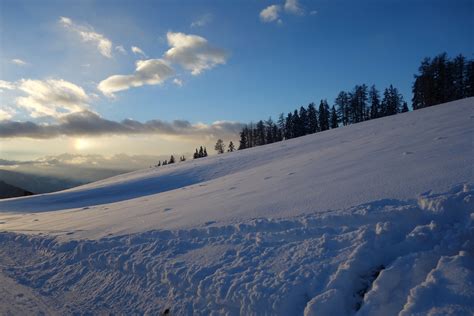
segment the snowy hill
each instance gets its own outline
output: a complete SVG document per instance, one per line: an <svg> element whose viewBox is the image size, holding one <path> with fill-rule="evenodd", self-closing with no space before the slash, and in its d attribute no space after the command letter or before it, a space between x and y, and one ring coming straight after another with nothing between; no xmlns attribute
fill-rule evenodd
<svg viewBox="0 0 474 316"><path fill-rule="evenodd" d="M59 313L86 312L143 313L158 314L169 308L172 314L289 315L398 315L437 313L472 314L474 309L474 183L474 97L417 111L384 118L256 148L130 173L65 191L0 201L0 248L0 262L3 278L28 289L29 304L40 301Z"/></svg>

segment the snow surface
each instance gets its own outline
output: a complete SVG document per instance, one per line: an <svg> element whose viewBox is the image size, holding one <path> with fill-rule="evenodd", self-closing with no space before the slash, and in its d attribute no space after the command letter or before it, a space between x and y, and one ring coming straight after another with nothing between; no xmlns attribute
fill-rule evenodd
<svg viewBox="0 0 474 316"><path fill-rule="evenodd" d="M0 201L0 260L0 277L8 281L8 287L24 292L30 304L38 303L37 310L50 309L50 313L115 313L156 315L169 308L172 314L233 315L419 315L474 315L474 97L404 114L363 123L257 148L136 172L56 193Z"/></svg>

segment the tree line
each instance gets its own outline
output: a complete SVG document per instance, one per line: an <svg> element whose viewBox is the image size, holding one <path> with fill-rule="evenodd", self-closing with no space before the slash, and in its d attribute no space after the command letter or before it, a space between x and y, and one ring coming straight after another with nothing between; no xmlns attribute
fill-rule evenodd
<svg viewBox="0 0 474 316"><path fill-rule="evenodd" d="M240 133L239 150L267 144L323 131L368 120L396 114L409 111L407 102L404 102L403 98L396 88L391 85L385 89L382 97L378 89L373 85L369 88L366 84L354 86L353 91L340 91L331 107L326 99L321 100L318 107L314 103L310 103L307 107L302 106L286 114L281 113L276 123L270 118L265 121L261 120L256 123L251 123L243 127Z"/></svg>
<svg viewBox="0 0 474 316"><path fill-rule="evenodd" d="M424 58L418 70L418 74L415 74L415 80L412 86L413 97L412 104L414 110L456 100L474 96L474 60L468 60L463 55L459 55L453 59L449 58L445 52L433 58Z"/></svg>
<svg viewBox="0 0 474 316"><path fill-rule="evenodd" d="M398 90L392 85L384 89L382 95L375 85L369 87L365 84L355 86L351 91L342 91L338 93L331 107L326 99L322 99L317 107L314 102L286 114L281 113L275 123L272 118L245 125L239 134L240 138L238 150L259 146L323 131L353 124L409 111L408 105ZM423 58L417 74L414 75L412 106L413 110L474 96L474 61L459 55L453 59L449 58L445 52L433 58ZM199 151L197 147L192 158L197 159L209 156L206 147L200 146ZM224 153L226 148L223 139L218 139L214 148L218 154ZM176 162L172 154L170 160L160 161L156 167ZM232 152L237 149L231 140L227 147L227 152ZM180 157L180 161L186 161L185 155Z"/></svg>

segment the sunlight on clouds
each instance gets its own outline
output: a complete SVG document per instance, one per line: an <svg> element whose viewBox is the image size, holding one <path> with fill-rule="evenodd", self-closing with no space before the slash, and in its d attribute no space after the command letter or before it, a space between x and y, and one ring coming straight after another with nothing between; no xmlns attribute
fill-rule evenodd
<svg viewBox="0 0 474 316"><path fill-rule="evenodd" d="M112 41L107 38L102 34L95 32L92 27L76 24L69 18L65 17L60 17L59 22L62 26L74 32L80 36L83 42L90 42L96 45L100 53L104 56L108 58L112 58Z"/></svg>
<svg viewBox="0 0 474 316"><path fill-rule="evenodd" d="M131 87L138 87L146 84L151 85L159 84L174 75L174 71L165 60L159 59L151 59L147 60L137 60L135 73L131 75L114 75L107 78L99 83L98 88L103 94L110 97L114 97L113 93L116 92L129 89Z"/></svg>
<svg viewBox="0 0 474 316"><path fill-rule="evenodd" d="M270 22L277 21L281 22L281 20L279 18L279 13L281 9L281 6L279 5L271 5L267 7L260 12L260 19L264 22Z"/></svg>
<svg viewBox="0 0 474 316"><path fill-rule="evenodd" d="M93 144L92 140L83 138L77 138L73 140L74 144L74 146L73 144L75 150L80 151L86 150L92 148L94 144Z"/></svg>
<svg viewBox="0 0 474 316"><path fill-rule="evenodd" d="M41 80L21 79L18 84L17 89L28 95L16 98L17 105L27 110L33 118L45 116L58 117L63 115L85 110L88 106L89 97L82 88L70 82L61 79L57 80L55 79Z"/></svg>
<svg viewBox="0 0 474 316"><path fill-rule="evenodd" d="M168 32L167 37L168 43L171 48L164 55L166 59L178 64L187 70L191 71L192 75L198 75L205 70L210 69L220 64L225 64L227 59L227 53L222 49L211 46L206 39L198 35L186 34L178 32Z"/></svg>

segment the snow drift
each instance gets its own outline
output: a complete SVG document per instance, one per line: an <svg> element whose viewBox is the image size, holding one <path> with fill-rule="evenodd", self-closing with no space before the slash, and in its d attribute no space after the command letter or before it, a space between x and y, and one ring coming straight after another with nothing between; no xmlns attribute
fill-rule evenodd
<svg viewBox="0 0 474 316"><path fill-rule="evenodd" d="M62 192L0 201L0 266L5 280L18 286L26 298L13 305L16 311L44 310L46 305L49 313L93 313L159 314L168 308L172 314L313 315L363 315L474 314L474 233L473 142L474 102L471 98L413 112L371 121L257 148L131 173Z"/></svg>

